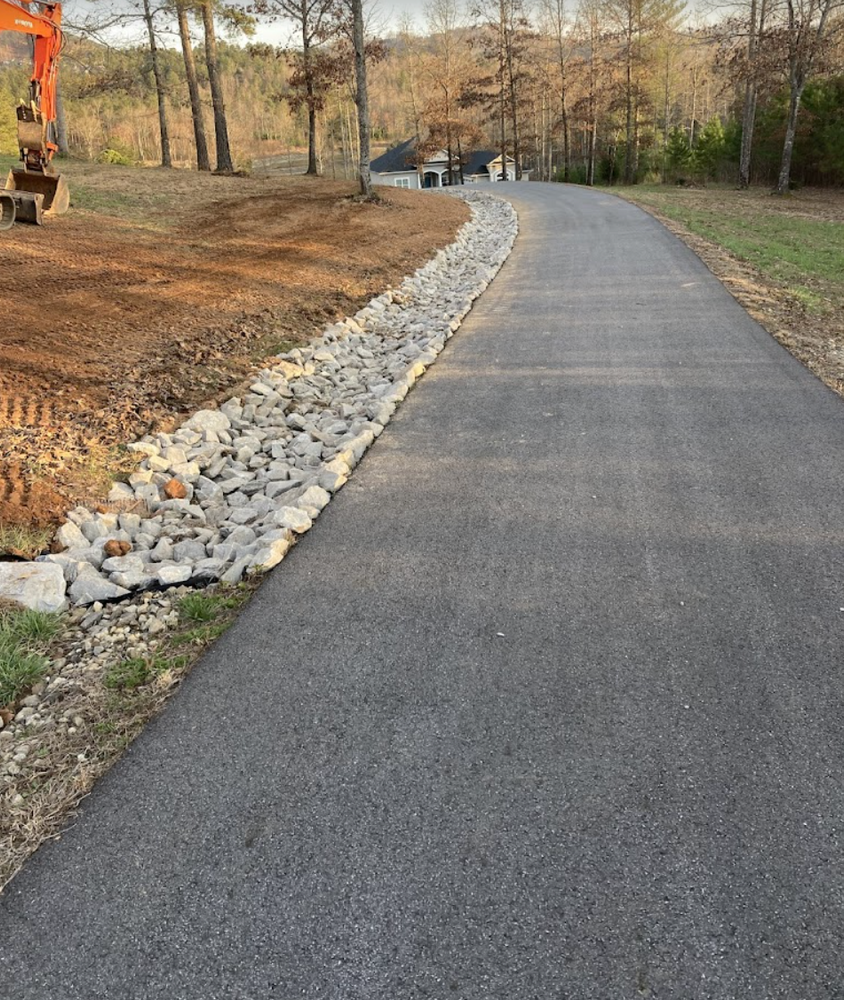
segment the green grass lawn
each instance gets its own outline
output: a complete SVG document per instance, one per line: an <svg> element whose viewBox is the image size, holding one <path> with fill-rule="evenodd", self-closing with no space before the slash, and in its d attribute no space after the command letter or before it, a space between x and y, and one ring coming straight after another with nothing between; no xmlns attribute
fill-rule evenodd
<svg viewBox="0 0 844 1000"><path fill-rule="evenodd" d="M655 211L689 230L720 245L740 259L748 262L801 301L806 309L822 315L841 310L844 299L844 195L840 192L800 192L788 198L773 197L765 190L740 191L723 187L696 189L662 186L642 186L613 189L615 193Z"/></svg>

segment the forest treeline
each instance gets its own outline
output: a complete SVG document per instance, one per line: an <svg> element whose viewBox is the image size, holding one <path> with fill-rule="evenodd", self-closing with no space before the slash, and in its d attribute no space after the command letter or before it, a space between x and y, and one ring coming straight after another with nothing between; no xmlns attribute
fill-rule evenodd
<svg viewBox="0 0 844 1000"><path fill-rule="evenodd" d="M844 0L747 0L709 12L705 23L676 0L491 0L466 7L455 0L429 0L422 29L408 27L367 43L370 132L374 141L389 144L415 136L420 157L435 149L448 149L456 163L477 148L504 149L533 178L587 183L704 183L708 180L769 184L784 192L790 185L844 185ZM68 42L62 61L63 144L73 156L113 162L246 169L255 161L294 150L308 150L307 169L335 176L355 176L359 154L354 51L339 0L260 0L245 7L180 0L157 6L141 0L132 14L112 15L103 7L98 23L76 24L67 6ZM26 88L28 56L25 41L0 35L0 153L15 151L13 107ZM118 47L101 43L101 30L116 20L136 24L145 44ZM258 42L261 19L280 20L290 28L290 45L278 48Z"/></svg>

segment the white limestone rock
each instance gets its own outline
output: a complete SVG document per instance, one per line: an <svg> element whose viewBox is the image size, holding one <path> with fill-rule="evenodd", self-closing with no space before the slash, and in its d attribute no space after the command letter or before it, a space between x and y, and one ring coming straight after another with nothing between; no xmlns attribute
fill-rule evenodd
<svg viewBox="0 0 844 1000"><path fill-rule="evenodd" d="M288 529L293 532L299 534L303 533L309 530L312 525L312 519L306 512L296 507L288 506L284 506L274 512L272 516L272 520L275 525L279 527Z"/></svg>
<svg viewBox="0 0 844 1000"><path fill-rule="evenodd" d="M0 597L13 601L29 609L42 612L57 612L65 607L66 582L63 567L51 562L9 562L0 564Z"/></svg>
<svg viewBox="0 0 844 1000"><path fill-rule="evenodd" d="M87 605L96 602L105 602L119 599L129 594L128 590L106 579L92 566L86 564L80 566L76 579L71 585L68 591L68 595L73 603L79 605Z"/></svg>
<svg viewBox="0 0 844 1000"><path fill-rule="evenodd" d="M67 549L84 548L88 546L88 540L82 532L78 525L71 521L66 521L59 529L56 535L56 539L63 549Z"/></svg>
<svg viewBox="0 0 844 1000"><path fill-rule="evenodd" d="M247 572L251 574L267 571L277 565L284 557L292 545L292 533L286 529L280 529L270 532L263 536L259 546L247 565Z"/></svg>
<svg viewBox="0 0 844 1000"><path fill-rule="evenodd" d="M324 508L330 500L330 495L326 490L319 486L309 486L297 500L296 506L301 510L305 511L311 518L315 518Z"/></svg>
<svg viewBox="0 0 844 1000"><path fill-rule="evenodd" d="M216 433L223 431L229 430L231 426L231 421L228 415L222 409L218 410L214 410L205 409L196 412L182 427L202 432L209 431Z"/></svg>
<svg viewBox="0 0 844 1000"><path fill-rule="evenodd" d="M155 572L154 577L160 586L171 586L186 582L190 579L193 573L193 567L188 564L179 565L176 564L161 565Z"/></svg>

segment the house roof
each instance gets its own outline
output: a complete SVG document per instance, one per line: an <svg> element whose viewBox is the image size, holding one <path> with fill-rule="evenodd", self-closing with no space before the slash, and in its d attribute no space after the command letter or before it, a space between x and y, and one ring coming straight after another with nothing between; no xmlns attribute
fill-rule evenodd
<svg viewBox="0 0 844 1000"><path fill-rule="evenodd" d="M415 169L415 165L412 161L412 157L416 144L416 139L413 137L394 147L370 162L370 169L378 173L401 172Z"/></svg>
<svg viewBox="0 0 844 1000"><path fill-rule="evenodd" d="M488 168L489 164L496 160L500 160L500 151L483 150L472 153L469 159L463 169L464 174L476 174L489 173ZM507 163L509 164L514 162L512 158L508 154Z"/></svg>
<svg viewBox="0 0 844 1000"><path fill-rule="evenodd" d="M404 172L417 169L413 157L417 139L413 137L394 147L370 162L370 168L377 173ZM495 160L500 158L500 151L488 150L480 150L471 154L463 169L465 174L479 174L488 173L488 164ZM513 163L512 157L507 156L508 163Z"/></svg>

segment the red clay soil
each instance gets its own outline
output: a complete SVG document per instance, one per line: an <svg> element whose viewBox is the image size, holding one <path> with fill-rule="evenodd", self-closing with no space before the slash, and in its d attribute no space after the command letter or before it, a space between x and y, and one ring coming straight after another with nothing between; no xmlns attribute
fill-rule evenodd
<svg viewBox="0 0 844 1000"><path fill-rule="evenodd" d="M101 503L110 483L106 472L120 463L117 447L208 402L228 398L258 360L312 337L325 323L350 312L410 272L453 238L469 211L454 199L391 189L382 204L364 204L351 197L352 185L301 178L267 179L217 178L193 174L78 167L77 190L96 210L80 208L42 228L20 225L0 237L0 317L0 524L44 525L56 522L73 503Z"/></svg>

